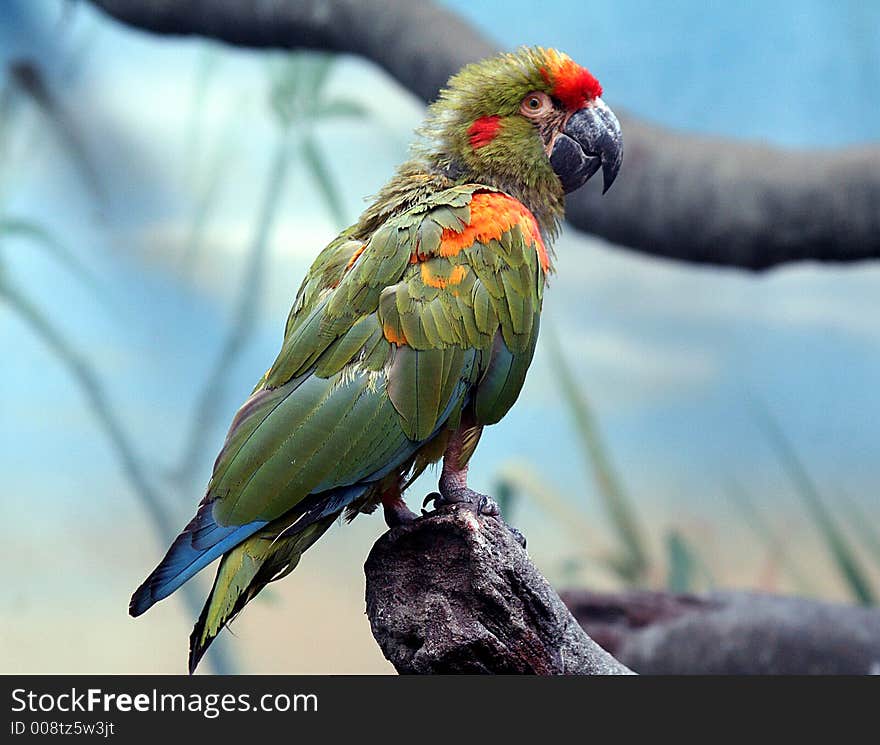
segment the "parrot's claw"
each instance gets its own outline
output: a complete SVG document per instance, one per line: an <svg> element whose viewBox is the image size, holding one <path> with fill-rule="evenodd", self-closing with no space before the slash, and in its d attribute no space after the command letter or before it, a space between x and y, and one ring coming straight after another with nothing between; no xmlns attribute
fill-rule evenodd
<svg viewBox="0 0 880 745"><path fill-rule="evenodd" d="M423 508L431 504L435 510L448 505L457 504L468 506L480 515L493 516L500 516L500 510L497 502L488 496L474 491L465 487L427 494L423 502Z"/></svg>
<svg viewBox="0 0 880 745"><path fill-rule="evenodd" d="M473 509L476 514L500 518L517 542L525 549L527 541L521 531L509 525L501 517L501 513L498 503L489 496L476 492L466 487L453 489L447 489L444 493L438 492L433 492L427 495L423 501L423 507L422 512L423 516L429 514L424 508L431 504L434 510L453 504L459 504Z"/></svg>

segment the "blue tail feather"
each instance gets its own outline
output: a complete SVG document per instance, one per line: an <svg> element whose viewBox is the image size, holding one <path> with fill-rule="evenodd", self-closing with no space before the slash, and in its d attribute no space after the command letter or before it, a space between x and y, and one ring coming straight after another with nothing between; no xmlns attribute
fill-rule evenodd
<svg viewBox="0 0 880 745"><path fill-rule="evenodd" d="M129 611L132 616L139 616L157 602L167 597L198 572L224 553L228 551L266 525L267 521L255 521L239 526L220 526L213 518L212 502L201 505L196 515L172 544L163 560L135 592L131 599Z"/></svg>

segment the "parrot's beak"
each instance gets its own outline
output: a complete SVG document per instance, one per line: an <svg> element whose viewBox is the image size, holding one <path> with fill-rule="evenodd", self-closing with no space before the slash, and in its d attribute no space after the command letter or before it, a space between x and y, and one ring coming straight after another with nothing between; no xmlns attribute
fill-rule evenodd
<svg viewBox="0 0 880 745"><path fill-rule="evenodd" d="M603 173L603 194L608 190L614 181L621 165L623 152L621 128L615 115L600 98L596 98L588 106L572 113L561 132L556 136L550 156L550 161L566 192L574 191L582 185L602 167Z"/></svg>

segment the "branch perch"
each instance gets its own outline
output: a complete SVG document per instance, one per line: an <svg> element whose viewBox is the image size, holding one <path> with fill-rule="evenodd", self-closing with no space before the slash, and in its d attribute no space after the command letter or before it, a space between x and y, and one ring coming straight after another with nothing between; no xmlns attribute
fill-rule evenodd
<svg viewBox="0 0 880 745"><path fill-rule="evenodd" d="M626 674L632 670L644 674L880 674L880 610L862 607L747 592L717 592L702 596L646 591L611 593L569 591L558 597L504 525L493 517L475 517L471 511L453 505L383 535L375 544L365 564L367 611L373 633L383 652L400 673Z"/></svg>
<svg viewBox="0 0 880 745"><path fill-rule="evenodd" d="M880 673L880 610L790 597L727 591L701 596L635 591L608 594L574 590L561 595L587 633L629 667L644 674L857 674Z"/></svg>
<svg viewBox="0 0 880 745"><path fill-rule="evenodd" d="M829 151L790 151L733 140L676 133L618 112L627 147L623 172L608 195L601 198L598 184L589 185L568 198L568 220L577 228L641 252L684 261L762 270L791 261L847 262L880 257L880 147L870 146ZM498 48L455 13L428 2L400 0L141 0L89 0L122 23L158 34L203 36L241 47L325 50L359 55L376 63L422 100L432 100L450 75L465 64L498 52Z"/></svg>
<svg viewBox="0 0 880 745"><path fill-rule="evenodd" d="M365 564L367 612L375 639L399 673L600 674L627 674L631 673L587 636L504 524L494 517L475 516L472 511L454 504L382 535L374 546Z"/></svg>

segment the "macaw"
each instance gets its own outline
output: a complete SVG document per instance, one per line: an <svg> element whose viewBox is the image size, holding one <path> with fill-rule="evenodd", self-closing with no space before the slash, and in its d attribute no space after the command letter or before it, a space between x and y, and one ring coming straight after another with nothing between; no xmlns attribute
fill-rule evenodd
<svg viewBox="0 0 880 745"><path fill-rule="evenodd" d="M130 615L138 616L221 556L216 578L190 639L190 673L218 633L270 582L290 574L308 548L343 514L350 519L381 504L389 527L416 519L401 496L419 474L442 458L439 492L429 496L436 506L461 502L484 514L498 514L494 501L467 488L468 466L484 427L499 422L517 399L536 346L545 280L553 270L552 243L563 215L565 193L577 189L601 168L606 191L617 176L623 154L619 121L601 98L602 88L594 76L562 52L535 47L497 56L462 68L428 109L411 155L353 225L341 233L318 255L294 299L278 356L235 415L196 514L131 599Z"/></svg>

